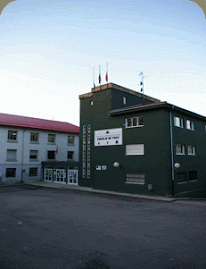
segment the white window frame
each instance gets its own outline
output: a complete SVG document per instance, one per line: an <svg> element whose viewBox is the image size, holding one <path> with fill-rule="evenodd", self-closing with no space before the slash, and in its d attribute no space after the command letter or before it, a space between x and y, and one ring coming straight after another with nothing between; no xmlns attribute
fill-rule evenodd
<svg viewBox="0 0 206 269"><path fill-rule="evenodd" d="M188 155L196 155L196 146L190 145L188 145ZM190 154L189 150L190 151L192 152ZM190 150L190 149L191 149L192 150Z"/></svg>
<svg viewBox="0 0 206 269"><path fill-rule="evenodd" d="M185 145L183 144L176 144L176 155L185 155ZM181 153L178 152L178 147L181 146Z"/></svg>
<svg viewBox="0 0 206 269"><path fill-rule="evenodd" d="M190 120L186 120L186 128L189 130L194 130L194 122Z"/></svg>
<svg viewBox="0 0 206 269"><path fill-rule="evenodd" d="M48 136L48 143L51 144L55 144L56 140L56 135L51 133L49 133ZM49 142L49 137L51 134L54 138L54 142Z"/></svg>
<svg viewBox="0 0 206 269"><path fill-rule="evenodd" d="M30 150L29 161L38 161L38 150ZM31 155L36 156L36 158L31 158ZM35 155L30 153L35 152L37 154Z"/></svg>
<svg viewBox="0 0 206 269"><path fill-rule="evenodd" d="M174 125L177 127L184 128L184 119L180 117L174 116Z"/></svg>
<svg viewBox="0 0 206 269"><path fill-rule="evenodd" d="M30 143L39 143L39 133L37 132L31 132L30 135ZM31 139L34 138L36 136L37 134L37 141Z"/></svg>
<svg viewBox="0 0 206 269"><path fill-rule="evenodd" d="M127 98L125 97L123 97L123 104L126 104L127 102Z"/></svg>
<svg viewBox="0 0 206 269"><path fill-rule="evenodd" d="M7 149L7 157L6 161L9 162L16 162L17 160L17 150L15 149ZM14 158L10 158L8 157L9 153L9 151L11 155L13 151L13 155L15 155L15 157Z"/></svg>
<svg viewBox="0 0 206 269"><path fill-rule="evenodd" d="M144 121L142 126L141 124L140 126L139 122L140 120L138 119L143 118L143 116L139 116L139 117L126 118L125 121L125 128L130 128L143 127L144 125ZM128 126L128 120L131 120L131 126ZM134 125L134 119L136 119L137 123L137 125Z"/></svg>
<svg viewBox="0 0 206 269"><path fill-rule="evenodd" d="M144 155L144 144L138 144L134 145L126 145L125 150L125 155L128 156L140 155Z"/></svg>
<svg viewBox="0 0 206 269"><path fill-rule="evenodd" d="M71 145L74 146L75 142L75 136L73 135L68 135L67 138L67 145ZM73 143L69 143L68 139L69 141L69 137L73 137Z"/></svg>
<svg viewBox="0 0 206 269"><path fill-rule="evenodd" d="M8 130L8 134L7 139L8 142L18 142L18 131L14 130ZM13 132L14 133L15 131L16 135L16 139L13 139L9 138L9 132Z"/></svg>

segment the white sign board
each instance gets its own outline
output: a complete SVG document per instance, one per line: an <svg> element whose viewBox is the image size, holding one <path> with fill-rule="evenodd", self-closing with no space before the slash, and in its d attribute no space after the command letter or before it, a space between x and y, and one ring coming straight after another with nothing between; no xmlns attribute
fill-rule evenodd
<svg viewBox="0 0 206 269"><path fill-rule="evenodd" d="M122 145L122 128L115 128L117 129L113 129L99 130L94 132L94 145L97 146L107 146Z"/></svg>

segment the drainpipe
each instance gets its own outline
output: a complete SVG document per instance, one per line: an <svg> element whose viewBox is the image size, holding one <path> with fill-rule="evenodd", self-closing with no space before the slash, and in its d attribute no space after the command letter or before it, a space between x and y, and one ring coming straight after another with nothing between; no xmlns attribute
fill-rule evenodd
<svg viewBox="0 0 206 269"><path fill-rule="evenodd" d="M21 168L21 183L23 183L23 169L24 155L24 136L25 130L23 130L22 146L22 153Z"/></svg>
<svg viewBox="0 0 206 269"><path fill-rule="evenodd" d="M172 111L170 111L170 133L171 149L171 158L172 174L172 197L174 197L174 156L173 141L173 133L172 126L173 128L172 121L173 123L172 118ZM174 107L175 106L172 106L172 110Z"/></svg>

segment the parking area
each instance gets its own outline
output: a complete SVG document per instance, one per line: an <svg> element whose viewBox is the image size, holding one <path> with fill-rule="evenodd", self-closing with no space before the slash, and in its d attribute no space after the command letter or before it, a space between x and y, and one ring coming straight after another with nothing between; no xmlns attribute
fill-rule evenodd
<svg viewBox="0 0 206 269"><path fill-rule="evenodd" d="M102 268L108 269L125 268L189 268L206 268L205 213L205 207L197 204L171 203L162 201L144 200L128 197L115 196L68 189L54 189L23 185L23 186L0 187L0 236L1 240L0 249L0 268L5 269L52 269L61 268L65 269Z"/></svg>

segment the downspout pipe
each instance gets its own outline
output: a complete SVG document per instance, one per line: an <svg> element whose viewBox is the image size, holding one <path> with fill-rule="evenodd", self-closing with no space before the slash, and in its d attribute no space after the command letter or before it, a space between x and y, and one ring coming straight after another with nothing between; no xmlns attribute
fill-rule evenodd
<svg viewBox="0 0 206 269"><path fill-rule="evenodd" d="M173 105L172 108L170 112L170 134L171 150L171 158L172 174L172 197L174 197L174 154L173 139L173 123L172 125L173 119L172 121L173 117L172 110L174 107Z"/></svg>
<svg viewBox="0 0 206 269"><path fill-rule="evenodd" d="M24 156L24 136L25 130L23 130L22 145L22 153L21 168L21 183L23 183L23 170Z"/></svg>

